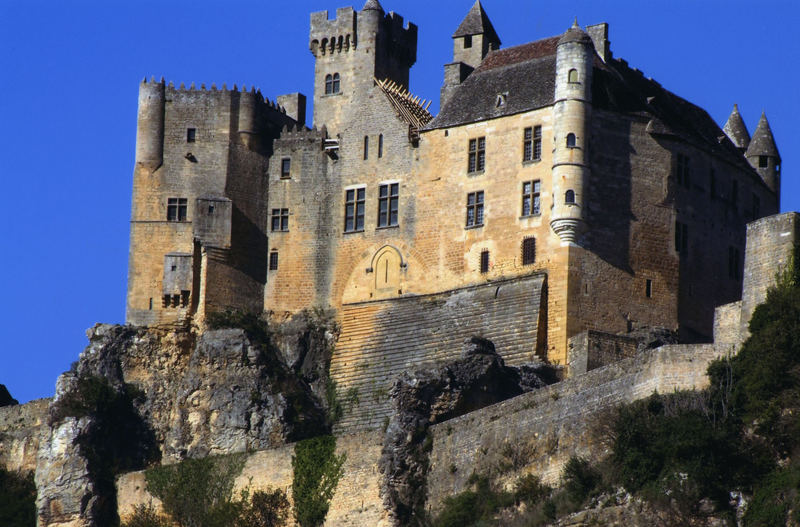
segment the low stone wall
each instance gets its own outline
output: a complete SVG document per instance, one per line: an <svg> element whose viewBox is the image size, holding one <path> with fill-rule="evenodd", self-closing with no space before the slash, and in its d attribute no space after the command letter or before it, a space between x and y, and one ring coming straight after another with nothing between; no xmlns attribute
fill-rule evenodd
<svg viewBox="0 0 800 527"><path fill-rule="evenodd" d="M379 494L381 477L378 467L383 441L383 432L374 431L337 437L337 454L346 454L343 477L338 486L325 522L325 526L369 526L388 527L390 524ZM274 449L249 453L241 475L236 479L234 492L247 487L252 490L281 488L286 491L291 502L292 467L291 460L294 450L294 443ZM160 508L160 502L146 491L144 472L139 471L122 475L117 479L118 507L120 517L124 519L131 514L135 505L151 503ZM296 525L290 521L290 527Z"/></svg>
<svg viewBox="0 0 800 527"><path fill-rule="evenodd" d="M638 341L634 338L622 335L618 335L592 330L587 330L569 339L568 352L568 367L570 376L579 375L591 370L604 366L623 359L633 357L636 353Z"/></svg>
<svg viewBox="0 0 800 527"><path fill-rule="evenodd" d="M551 484L557 483L563 467L572 455L598 460L608 453L608 446L598 442L595 428L602 420L604 413L619 405L646 397L656 391L663 393L707 386L708 380L705 374L708 364L727 350L709 345L667 345L572 378L537 391L528 393L431 427L433 439L428 478L428 508L435 512L439 509L444 498L464 490L472 472L499 475L501 480L510 483L520 475L531 472Z"/></svg>
<svg viewBox="0 0 800 527"><path fill-rule="evenodd" d="M10 471L33 471L36 467L36 458L42 436L47 430L47 413L51 398L35 400L21 405L0 407L0 467Z"/></svg>

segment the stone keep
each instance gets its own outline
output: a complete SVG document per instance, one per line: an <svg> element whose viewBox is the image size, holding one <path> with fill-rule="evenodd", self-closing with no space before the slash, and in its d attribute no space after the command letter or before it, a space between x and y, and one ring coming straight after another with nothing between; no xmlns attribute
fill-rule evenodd
<svg viewBox="0 0 800 527"><path fill-rule="evenodd" d="M313 129L305 127L305 97L300 93L278 96L276 105L252 89L185 88L154 81L141 83L132 215L127 321L141 326L192 322L202 327L207 312L224 309L250 310L281 317L312 307L335 307L342 317L341 355L334 355L332 369L349 373L360 351L349 345L369 336L393 344L383 353L398 360L381 368L367 367L359 382L387 383L408 357L404 342L392 320L366 313L408 311L389 307L410 297L424 303L459 297L458 292L542 276L535 298L537 337L525 343L528 359L536 355L566 363L570 339L586 331L622 334L653 325L678 331L684 341L710 341L715 307L740 300L747 223L778 212L781 158L764 115L751 138L736 106L723 130L702 109L672 93L611 52L607 23L581 28L577 21L562 34L504 49L484 7L476 1L453 34L453 60L445 66L439 115L428 113L428 103L408 91L410 69L417 57L417 27L371 0L359 11L347 8L311 13L309 43L315 69ZM505 314L509 328L531 322L513 316L514 309ZM452 318L459 309L430 310ZM437 324L447 334L453 322ZM466 316L458 331L474 323Z"/></svg>

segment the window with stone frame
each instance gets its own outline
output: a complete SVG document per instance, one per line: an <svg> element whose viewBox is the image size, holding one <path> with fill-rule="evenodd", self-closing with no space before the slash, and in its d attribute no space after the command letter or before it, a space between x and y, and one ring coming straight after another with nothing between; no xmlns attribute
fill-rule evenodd
<svg viewBox="0 0 800 527"><path fill-rule="evenodd" d="M325 80L325 94L335 94L340 92L340 77L339 73L335 73L326 75Z"/></svg>
<svg viewBox="0 0 800 527"><path fill-rule="evenodd" d="M182 222L187 220L187 216L188 198L168 198L167 211L167 221Z"/></svg>
<svg viewBox="0 0 800 527"><path fill-rule="evenodd" d="M345 232L359 232L364 230L365 204L365 187L350 189L346 190L345 211L345 223L344 228Z"/></svg>
<svg viewBox="0 0 800 527"><path fill-rule="evenodd" d="M468 172L471 173L482 172L485 168L485 147L486 141L485 137L480 137L478 138L470 139L468 145Z"/></svg>
<svg viewBox="0 0 800 527"><path fill-rule="evenodd" d="M291 158L283 158L281 161L281 176L280 174L281 179L289 179L291 176Z"/></svg>
<svg viewBox="0 0 800 527"><path fill-rule="evenodd" d="M574 133L568 133L566 137L566 147L569 148L576 148L577 144L576 143L576 137Z"/></svg>
<svg viewBox="0 0 800 527"><path fill-rule="evenodd" d="M523 162L537 161L541 159L541 126L525 127L523 137Z"/></svg>
<svg viewBox="0 0 800 527"><path fill-rule="evenodd" d="M378 213L378 227L389 227L398 225L399 189L399 183L384 184L379 186Z"/></svg>
<svg viewBox="0 0 800 527"><path fill-rule="evenodd" d="M364 136L363 149L363 160L367 160L369 156L369 136Z"/></svg>
<svg viewBox="0 0 800 527"><path fill-rule="evenodd" d="M480 273L486 273L489 271L489 267L490 255L489 250L485 249L480 252Z"/></svg>
<svg viewBox="0 0 800 527"><path fill-rule="evenodd" d="M691 188L690 159L688 156L678 153L676 157L676 179L678 184L683 186L688 189Z"/></svg>
<svg viewBox="0 0 800 527"><path fill-rule="evenodd" d="M274 250L270 252L269 257L269 262L268 266L270 271L274 271L278 270L278 264L279 258L278 251Z"/></svg>
<svg viewBox="0 0 800 527"><path fill-rule="evenodd" d="M531 265L535 263L536 245L536 241L534 237L527 237L523 239L521 248L522 254L522 265Z"/></svg>
<svg viewBox="0 0 800 527"><path fill-rule="evenodd" d="M378 150L377 157L382 159L383 155L383 147L384 141L383 134L379 134L378 139Z"/></svg>
<svg viewBox="0 0 800 527"><path fill-rule="evenodd" d="M468 193L466 209L466 227L478 227L483 225L484 213L484 191L478 191L476 192Z"/></svg>
<svg viewBox="0 0 800 527"><path fill-rule="evenodd" d="M540 215L540 180L534 180L532 181L523 182L522 187L522 216Z"/></svg>
<svg viewBox="0 0 800 527"><path fill-rule="evenodd" d="M289 230L289 208L276 208L272 209L271 220L271 230L275 232L285 232Z"/></svg>
<svg viewBox="0 0 800 527"><path fill-rule="evenodd" d="M187 128L187 141L188 143L192 143L196 141L196 128Z"/></svg>

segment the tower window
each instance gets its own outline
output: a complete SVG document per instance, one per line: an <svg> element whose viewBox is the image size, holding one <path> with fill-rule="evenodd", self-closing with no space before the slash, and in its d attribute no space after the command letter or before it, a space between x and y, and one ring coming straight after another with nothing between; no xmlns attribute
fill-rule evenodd
<svg viewBox="0 0 800 527"><path fill-rule="evenodd" d="M167 221L184 222L187 218L187 206L188 201L187 198L168 198L167 213Z"/></svg>
<svg viewBox="0 0 800 527"><path fill-rule="evenodd" d="M566 138L566 146L569 148L575 148L576 146L576 137L574 133L569 133Z"/></svg>
<svg viewBox="0 0 800 527"><path fill-rule="evenodd" d="M739 280L740 278L740 269L739 265L740 259L740 252L738 248L730 246L728 256L728 273L730 279Z"/></svg>
<svg viewBox="0 0 800 527"><path fill-rule="evenodd" d="M540 215L540 180L535 180L522 183L522 216Z"/></svg>
<svg viewBox="0 0 800 527"><path fill-rule="evenodd" d="M645 294L647 298L652 298L652 280L650 279L646 279L645 290Z"/></svg>
<svg viewBox="0 0 800 527"><path fill-rule="evenodd" d="M472 47L472 35L466 35L464 38L463 45L464 49L467 49Z"/></svg>
<svg viewBox="0 0 800 527"><path fill-rule="evenodd" d="M379 186L379 199L378 222L378 227L388 227L398 225L399 186L398 182Z"/></svg>
<svg viewBox="0 0 800 527"><path fill-rule="evenodd" d="M345 232L356 232L364 230L365 198L365 188L360 188L346 190L345 215Z"/></svg>
<svg viewBox="0 0 800 527"><path fill-rule="evenodd" d="M487 273L489 269L489 257L490 255L488 250L482 250L480 254L480 273Z"/></svg>
<svg viewBox="0 0 800 527"><path fill-rule="evenodd" d="M466 209L466 227L477 227L483 225L484 211L484 191L476 191L468 194Z"/></svg>
<svg viewBox="0 0 800 527"><path fill-rule="evenodd" d="M759 168L767 168L769 163L768 162L768 156L759 156Z"/></svg>
<svg viewBox="0 0 800 527"><path fill-rule="evenodd" d="M686 255L688 251L688 225L678 221L675 221L675 250L682 255Z"/></svg>
<svg viewBox="0 0 800 527"><path fill-rule="evenodd" d="M367 161L369 154L369 137L365 135L364 139L363 154L363 159Z"/></svg>
<svg viewBox="0 0 800 527"><path fill-rule="evenodd" d="M571 83L578 83L578 73L576 69L570 69L568 73L568 82Z"/></svg>
<svg viewBox="0 0 800 527"><path fill-rule="evenodd" d="M575 194L574 190L570 189L565 192L565 204L575 204Z"/></svg>
<svg viewBox="0 0 800 527"><path fill-rule="evenodd" d="M272 271L278 270L278 252L273 250L270 254L269 257L269 270Z"/></svg>
<svg viewBox="0 0 800 527"><path fill-rule="evenodd" d="M678 184L691 189L690 164L690 160L688 156L678 153L676 159L677 159L676 168L676 179Z"/></svg>
<svg viewBox="0 0 800 527"><path fill-rule="evenodd" d="M281 179L289 179L291 176L291 158L283 158L281 161Z"/></svg>
<svg viewBox="0 0 800 527"><path fill-rule="evenodd" d="M378 158L382 158L383 156L383 135L379 133L378 140Z"/></svg>
<svg viewBox="0 0 800 527"><path fill-rule="evenodd" d="M469 140L468 163L468 172L471 173L480 172L484 170L485 166L485 137L474 138Z"/></svg>
<svg viewBox="0 0 800 527"><path fill-rule="evenodd" d="M523 239L522 246L522 261L523 265L530 265L534 264L535 260L535 237L528 237Z"/></svg>
<svg viewBox="0 0 800 527"><path fill-rule="evenodd" d="M325 80L325 94L335 94L340 92L340 77L339 73L335 73L326 75Z"/></svg>
<svg viewBox="0 0 800 527"><path fill-rule="evenodd" d="M277 232L283 231L284 232L289 230L288 224L289 220L289 215L288 208L283 208L279 209L272 209L271 220L271 230Z"/></svg>
<svg viewBox="0 0 800 527"><path fill-rule="evenodd" d="M196 128L187 128L187 141L188 143L192 143L196 141Z"/></svg>

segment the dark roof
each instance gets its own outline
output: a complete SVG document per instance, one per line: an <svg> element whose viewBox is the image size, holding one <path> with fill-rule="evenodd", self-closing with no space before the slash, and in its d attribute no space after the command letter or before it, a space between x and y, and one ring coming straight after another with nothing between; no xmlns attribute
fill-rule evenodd
<svg viewBox="0 0 800 527"><path fill-rule="evenodd" d="M573 42L588 43L592 43L591 37L578 25L576 17L574 24L561 36L558 42L559 44Z"/></svg>
<svg viewBox="0 0 800 527"><path fill-rule="evenodd" d="M725 133L735 146L741 149L745 149L748 147L750 140L750 136L745 124L738 110L738 105L734 104L734 107L723 129Z"/></svg>
<svg viewBox="0 0 800 527"><path fill-rule="evenodd" d="M555 85L555 49L558 37L552 38L489 53L476 70L469 75L462 84L455 89L451 97L447 100L437 116L425 129L432 129L453 126L522 112L552 104ZM498 106L497 97L504 95L503 105Z"/></svg>
<svg viewBox="0 0 800 527"><path fill-rule="evenodd" d="M780 157L771 129L764 112L761 117L745 155L748 157L761 155L768 156Z"/></svg>
<svg viewBox="0 0 800 527"><path fill-rule="evenodd" d="M469 35L473 35L484 34L489 41L495 40L500 44L500 40L488 16L480 3L480 0L476 1L453 35L453 38Z"/></svg>

